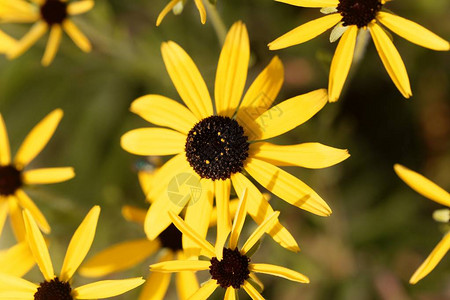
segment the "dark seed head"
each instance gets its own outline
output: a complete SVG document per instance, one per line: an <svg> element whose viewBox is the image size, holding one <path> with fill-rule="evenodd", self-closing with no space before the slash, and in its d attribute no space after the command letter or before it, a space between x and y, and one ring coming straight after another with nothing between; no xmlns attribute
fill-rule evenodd
<svg viewBox="0 0 450 300"><path fill-rule="evenodd" d="M16 190L20 188L22 184L21 172L14 167L15 166L8 165L6 166L0 166L0 195L5 196L14 194Z"/></svg>
<svg viewBox="0 0 450 300"><path fill-rule="evenodd" d="M228 179L233 174L241 171L243 167L244 162L248 156L249 145L243 129L236 120L223 116L211 116L200 121L192 128L188 134L185 149L187 159L190 165L200 177L215 180L219 179L223 180Z"/></svg>
<svg viewBox="0 0 450 300"><path fill-rule="evenodd" d="M232 250L228 248L223 248L223 258L220 262L216 257L211 258L210 273L213 279L215 279L219 285L223 288L227 288L231 286L236 289L238 289L243 285L245 280L249 278L250 271L249 270L249 265L250 259L246 256L241 254L238 249Z"/></svg>
<svg viewBox="0 0 450 300"><path fill-rule="evenodd" d="M56 277L50 281L46 281L42 282L38 288L36 293L34 295L34 300L73 300L71 293L71 287L69 283L60 281L58 277Z"/></svg>
<svg viewBox="0 0 450 300"><path fill-rule="evenodd" d="M376 16L377 12L381 10L382 5L380 0L340 0L337 8L338 12L342 15L343 24L344 26L355 25L359 28L367 26Z"/></svg>
<svg viewBox="0 0 450 300"><path fill-rule="evenodd" d="M163 248L167 248L170 249L175 252L175 251L182 250L182 233L172 224L164 230L158 237L161 243Z"/></svg>
<svg viewBox="0 0 450 300"><path fill-rule="evenodd" d="M66 19L67 15L67 5L66 3L59 0L46 0L46 2L42 5L40 9L41 15L45 22L49 25L60 24Z"/></svg>

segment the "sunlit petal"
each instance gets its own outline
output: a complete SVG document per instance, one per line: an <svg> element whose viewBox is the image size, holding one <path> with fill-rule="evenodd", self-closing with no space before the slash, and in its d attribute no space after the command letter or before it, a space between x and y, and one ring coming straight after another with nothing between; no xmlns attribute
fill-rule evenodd
<svg viewBox="0 0 450 300"><path fill-rule="evenodd" d="M116 296L122 294L139 286L145 282L144 278L138 277L136 278L125 279L119 280L110 280L100 281L75 288L72 293L76 299L102 299Z"/></svg>
<svg viewBox="0 0 450 300"><path fill-rule="evenodd" d="M214 182L215 190L216 203L217 215L217 233L216 242L221 244L223 246L227 237L231 230L231 219L229 207L230 196L231 180L217 180ZM216 245L217 250L217 244Z"/></svg>
<svg viewBox="0 0 450 300"><path fill-rule="evenodd" d="M302 274L287 268L279 266L267 264L250 264L248 269L252 272L268 274L276 276L285 278L289 280L295 281L303 283L309 283L309 278Z"/></svg>
<svg viewBox="0 0 450 300"><path fill-rule="evenodd" d="M24 184L47 184L63 182L72 178L75 176L74 169L71 167L62 167L58 168L47 168L37 169L25 171L22 173L23 179Z"/></svg>
<svg viewBox="0 0 450 300"><path fill-rule="evenodd" d="M0 273L5 273L14 276L22 277L35 265L35 261L33 256L26 241L19 243L14 246L10 248L4 253L0 257Z"/></svg>
<svg viewBox="0 0 450 300"><path fill-rule="evenodd" d="M241 249L241 253L245 254L260 240L264 233L272 229L278 220L277 220L280 213L279 211L276 211L270 216L255 229L251 235L244 244Z"/></svg>
<svg viewBox="0 0 450 300"><path fill-rule="evenodd" d="M173 260L171 261L165 261L150 265L150 270L154 272L164 272L169 273L185 271L190 271L194 272L204 270L208 270L211 264L209 261L197 260Z"/></svg>
<svg viewBox="0 0 450 300"><path fill-rule="evenodd" d="M1 114L0 115L0 165L9 165L11 161L10 150L10 148L8 136L5 123L3 118Z"/></svg>
<svg viewBox="0 0 450 300"><path fill-rule="evenodd" d="M178 298L181 300L187 300L191 296L199 289L199 285L198 280L194 272L188 271L184 271L182 272L177 272L175 281L176 283ZM178 254L178 259L183 259L186 257L182 254L181 250Z"/></svg>
<svg viewBox="0 0 450 300"><path fill-rule="evenodd" d="M0 291L7 291L14 292L29 293L30 297L29 299L32 299L32 297L36 292L38 287L37 285L19 277L14 276L9 274L0 273Z"/></svg>
<svg viewBox="0 0 450 300"><path fill-rule="evenodd" d="M336 6L339 4L339 0L275 0L275 1L301 7L318 8Z"/></svg>
<svg viewBox="0 0 450 300"><path fill-rule="evenodd" d="M247 204L249 196L248 197L247 189L243 189L245 190L241 193L239 193L239 203L238 208L235 215L232 228L231 231L229 244L229 248L233 250L237 247L239 238L245 221L245 218L247 214Z"/></svg>
<svg viewBox="0 0 450 300"><path fill-rule="evenodd" d="M215 290L218 286L217 282L216 281L211 279L201 286L201 288L196 291L189 299L190 300L204 300L209 298L209 297Z"/></svg>
<svg viewBox="0 0 450 300"><path fill-rule="evenodd" d="M19 206L17 197L13 196L11 196L7 198L9 212L9 216L12 229L15 237L17 241L21 242L26 240L26 234L25 227L23 219L22 209Z"/></svg>
<svg viewBox="0 0 450 300"><path fill-rule="evenodd" d="M253 300L264 300L263 296L247 281L244 281L243 288L252 299Z"/></svg>
<svg viewBox="0 0 450 300"><path fill-rule="evenodd" d="M186 142L186 135L170 129L160 128L139 128L126 132L121 138L121 145L124 150L133 154L140 155L168 155L177 154L184 151L184 147Z"/></svg>
<svg viewBox="0 0 450 300"><path fill-rule="evenodd" d="M19 189L18 189L15 194L17 200L20 207L24 209L27 209L33 217L39 226L40 229L45 233L50 233L50 226L42 213L39 209L23 190Z"/></svg>

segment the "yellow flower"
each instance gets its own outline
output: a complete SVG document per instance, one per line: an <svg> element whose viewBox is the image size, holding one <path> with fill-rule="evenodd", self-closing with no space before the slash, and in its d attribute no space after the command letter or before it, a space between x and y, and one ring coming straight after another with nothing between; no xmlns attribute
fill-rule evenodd
<svg viewBox="0 0 450 300"><path fill-rule="evenodd" d="M226 290L224 299L230 300L237 298L237 290L243 288L252 299L264 299L258 291L258 288L262 289L262 285L254 273L260 273L272 275L303 283L309 283L309 279L304 275L290 269L275 265L256 263L252 263L250 259L251 254L255 249L260 239L267 230L271 228L276 224L279 211L274 212L257 227L240 249L238 249L238 241L246 217L247 197L248 197L244 191L235 216L229 239L228 248L224 247L226 241L217 241L215 248L207 241L199 235L179 217L173 213L169 211L170 217L177 228L196 242L201 249L203 254L210 260L176 260L157 263L150 266L150 271L166 273L209 270L211 277L196 293L192 295L189 299L194 300L203 300L208 298L215 290L219 285Z"/></svg>
<svg viewBox="0 0 450 300"><path fill-rule="evenodd" d="M298 166L310 168L323 168L336 164L349 157L348 151L330 147L317 143L307 143L285 146L280 146L264 141L282 134L302 124L315 115L327 102L327 91L322 89L292 98L270 108L282 85L284 73L281 61L276 56L255 80L241 101L246 80L250 51L247 31L243 22L237 22L231 28L226 38L218 63L215 85L215 111L205 83L194 62L180 46L171 41L162 44L162 53L166 68L178 92L187 108L174 100L158 95L146 95L134 101L130 110L156 125L172 128L143 128L132 130L121 137L121 145L126 151L139 155L175 155L154 174L156 184L146 196L155 200L148 213L145 222L145 232L151 241L171 223L167 211L179 214L188 203L185 221L205 237L214 194L218 211L219 241L231 230L231 219L228 206L231 184L239 195L246 188L250 196L249 214L259 225L274 211L259 190L244 174L244 170L254 179L274 194L291 204L321 216L331 215L331 210L324 200L307 185L278 166ZM198 181L199 201L176 201L168 189L169 182L181 174L189 174L191 181ZM270 233L282 246L294 251L300 250L294 238L278 221Z"/></svg>
<svg viewBox="0 0 450 300"><path fill-rule="evenodd" d="M94 238L98 219L100 212L100 206L94 206L87 215L74 234L69 244L60 274L59 276L55 276L53 267L47 247L43 237L37 225L29 211L24 210L24 216L27 238L32 253L39 268L45 279L39 285L18 277L4 274L0 274L0 281L6 285L0 285L0 299L27 299L31 300L54 299L99 299L116 296L124 293L139 286L145 282L142 278L134 278L119 280L106 280L84 285L76 288L72 288L71 283L71 279L88 252Z"/></svg>
<svg viewBox="0 0 450 300"><path fill-rule="evenodd" d="M387 11L382 11L382 6L389 1L383 0L277 0L276 1L302 7L322 8L321 12L328 15L309 22L294 29L268 44L271 50L281 49L308 41L334 26L330 36L330 41L334 42L341 37L331 64L329 78L329 101L333 102L338 100L346 79L352 62L358 30L369 30L381 59L389 75L396 86L405 98L409 98L412 94L407 72L400 55L385 30L381 25L385 26L397 34L411 42L424 47L440 51L448 51L450 46L448 42L418 24Z"/></svg>
<svg viewBox="0 0 450 300"><path fill-rule="evenodd" d="M171 0L164 8L159 14L156 22L156 26L159 26L163 20L166 15L172 10L173 10L174 14L180 14L182 11L184 7L186 0ZM202 1L204 0L194 0L195 3L200 14L201 23L205 25L206 19L206 11L203 3Z"/></svg>
<svg viewBox="0 0 450 300"><path fill-rule="evenodd" d="M73 41L82 51L87 52L91 51L91 45L89 41L85 36L70 19L71 16L81 14L91 10L94 5L94 0L82 0L69 3L63 0L31 0L32 3L24 0L0 0L0 21L4 23L35 23L28 33L6 54L9 59L13 59L23 54L29 48L49 30L50 34L42 61L43 66L48 66L53 60L58 50L62 36L62 29L66 32Z"/></svg>
<svg viewBox="0 0 450 300"><path fill-rule="evenodd" d="M22 189L23 185L46 184L62 182L70 179L74 177L74 172L73 167L45 168L30 170L23 170L42 150L51 138L57 127L63 115L62 109L56 109L49 114L32 129L23 142L18 151L13 161L11 159L9 141L4 121L0 113L0 204L4 206L7 202L10 217L15 235L18 240L22 241L25 235L22 214L22 209L28 209L36 220L42 230L46 233L50 233L50 227L46 219L34 203Z"/></svg>
<svg viewBox="0 0 450 300"><path fill-rule="evenodd" d="M398 176L408 185L417 192L427 198L445 206L450 207L450 194L425 177L401 165L395 164L394 169ZM450 231L448 231L443 238L437 245L428 257L410 278L410 283L414 284L429 274L443 258L450 248ZM447 217L443 222L449 222L449 218L450 210L446 210ZM438 215L442 212L441 210Z"/></svg>

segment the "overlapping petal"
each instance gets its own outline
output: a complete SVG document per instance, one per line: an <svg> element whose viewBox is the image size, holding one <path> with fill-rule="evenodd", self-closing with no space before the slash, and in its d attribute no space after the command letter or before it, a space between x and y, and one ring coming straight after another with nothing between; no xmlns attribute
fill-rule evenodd
<svg viewBox="0 0 450 300"><path fill-rule="evenodd" d="M137 155L168 155L177 154L183 152L186 139L185 135L174 130L162 128L139 128L130 131L124 134L121 139L121 145L124 150Z"/></svg>
<svg viewBox="0 0 450 300"><path fill-rule="evenodd" d="M211 280L213 279L209 280L189 298L189 300L201 300L208 299L209 297L215 290L218 286L218 285L215 280Z"/></svg>
<svg viewBox="0 0 450 300"><path fill-rule="evenodd" d="M150 265L150 270L160 272L167 272L169 273L183 271L192 271L192 272L204 270L208 270L211 264L209 261L195 260L173 260L171 261L165 261Z"/></svg>
<svg viewBox="0 0 450 300"><path fill-rule="evenodd" d="M18 42L11 50L7 52L7 56L10 60L18 57L21 55L33 45L45 34L48 29L48 24L43 21L37 21L33 26Z"/></svg>
<svg viewBox="0 0 450 300"><path fill-rule="evenodd" d="M31 270L35 263L34 257L32 255L28 245L26 241L21 242L10 248L0 255L0 273L5 273L14 276L21 277Z"/></svg>
<svg viewBox="0 0 450 300"><path fill-rule="evenodd" d="M42 213L39 209L23 190L19 189L18 189L15 194L18 203L21 208L26 209L27 209L41 229L44 233L50 233L50 226ZM17 220L18 223L22 221Z"/></svg>

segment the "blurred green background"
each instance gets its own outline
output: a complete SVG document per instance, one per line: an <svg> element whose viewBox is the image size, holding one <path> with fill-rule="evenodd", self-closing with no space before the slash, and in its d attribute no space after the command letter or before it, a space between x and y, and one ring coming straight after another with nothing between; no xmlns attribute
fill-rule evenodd
<svg viewBox="0 0 450 300"><path fill-rule="evenodd" d="M281 212L281 220L296 238L303 251L297 254L288 252L266 237L260 249L253 261L277 264L292 268L309 276L312 284L303 285L264 275L260 276L266 287L264 297L271 299L450 299L450 260L448 255L430 275L414 286L408 284L409 278L441 238L443 231L430 215L441 206L413 192L393 172L393 163L400 163L423 174L448 191L450 187L450 61L448 54L422 48L393 35L395 44L403 58L410 77L413 95L409 101L403 98L389 78L371 40L361 63L352 69L345 92L337 103L329 104L306 124L276 139L279 144L315 142L349 150L352 156L337 166L321 170L289 168L291 172L315 189L334 209L331 218L321 218L297 209L274 197L271 201L273 207ZM120 136L128 130L149 125L128 110L131 102L139 96L154 93L180 100L166 71L160 53L160 42L174 39L193 57L212 93L220 46L210 20L202 27L194 2L189 0L181 16L168 15L159 28L155 27L156 18L167 0L144 0L126 1L97 1L94 10L73 19L93 42L93 52L85 55L65 36L55 61L47 69L40 66L46 37L21 57L13 61L0 57L0 110L6 122L12 148L15 152L28 131L51 110L61 107L65 115L55 135L46 148L29 167L74 166L77 176L69 182L26 189L47 217L52 227L51 252L56 270L60 268L70 237L91 206L99 204L102 210L95 240L88 257L116 242L144 236L142 229L122 219L120 209L125 203L146 207L136 176L136 165L141 158L125 152L119 145ZM304 44L273 52L268 50L267 43L297 26L320 16L319 9L300 8L268 0L218 0L218 10L228 28L239 19L246 23L250 36L252 56L247 86L275 55L279 55L285 65L285 82L277 101L327 86L329 65L336 46L328 42L329 32ZM396 0L388 4L387 8L428 28L448 40L450 36L450 2L446 0ZM18 38L29 29L29 25L1 25L1 29ZM110 278L145 275L153 258L141 266ZM13 240L10 229L5 228L0 249L12 246ZM26 277L37 282L42 278L36 268ZM74 286L93 281L75 275ZM116 299L136 299L138 291L133 291ZM175 289L170 289L166 299L176 299ZM249 220L246 233L255 225Z"/></svg>

